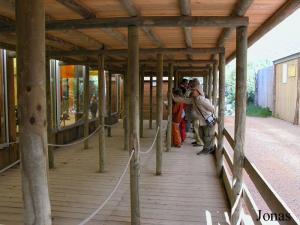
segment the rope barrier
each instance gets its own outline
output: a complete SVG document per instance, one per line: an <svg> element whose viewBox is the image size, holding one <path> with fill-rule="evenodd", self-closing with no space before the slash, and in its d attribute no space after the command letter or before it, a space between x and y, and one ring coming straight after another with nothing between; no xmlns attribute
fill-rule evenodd
<svg viewBox="0 0 300 225"><path fill-rule="evenodd" d="M20 163L20 160L18 160L8 166L0 170L0 174L6 171L16 165Z"/></svg>
<svg viewBox="0 0 300 225"><path fill-rule="evenodd" d="M146 151L140 151L140 154L147 154L153 149L155 142L156 144L156 139L157 139L160 128L158 125L155 137L153 142L149 149Z"/></svg>
<svg viewBox="0 0 300 225"><path fill-rule="evenodd" d="M90 138L98 132L101 127L102 126L98 126L95 131L94 131L86 137L77 141L67 144L56 144L48 143L48 146L57 147L66 147L71 146L82 143L83 142ZM111 125L103 125L106 127L114 127Z"/></svg>
<svg viewBox="0 0 300 225"><path fill-rule="evenodd" d="M100 212L112 197L120 185L127 171L134 153L134 150L132 150L131 154L121 176L120 177L116 185L110 194L104 202L88 217L86 219L79 223L79 225L84 225L90 221L94 216Z"/></svg>

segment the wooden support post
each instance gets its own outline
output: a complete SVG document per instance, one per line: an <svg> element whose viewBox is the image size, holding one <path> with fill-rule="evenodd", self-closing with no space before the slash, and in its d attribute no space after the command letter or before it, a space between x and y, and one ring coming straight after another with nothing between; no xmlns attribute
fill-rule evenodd
<svg viewBox="0 0 300 225"><path fill-rule="evenodd" d="M223 152L224 141L224 137L223 133L224 129L224 120L225 100L225 54L220 52L219 57L219 99L218 104L219 102L218 119L219 120L218 127L218 146L216 155L217 161L217 171L219 176L221 176L222 169L223 165L223 156L222 152Z"/></svg>
<svg viewBox="0 0 300 225"><path fill-rule="evenodd" d="M156 107L157 105L156 113L156 125L157 129L159 126L159 133L158 131L157 141L156 146L157 144L156 151L156 175L161 175L162 171L162 158L163 138L162 126L163 116L163 55L158 53L157 58L157 77L156 84L157 82L156 91Z"/></svg>
<svg viewBox="0 0 300 225"><path fill-rule="evenodd" d="M212 99L212 103L214 106L216 111L217 107L217 93L218 87L217 89L218 84L217 79L218 76L217 71L217 64L213 64L213 80L212 84L213 82Z"/></svg>
<svg viewBox="0 0 300 225"><path fill-rule="evenodd" d="M130 136L129 129L129 93L132 91L130 91L129 74L130 76L129 71L126 71L125 69L124 80L124 121L125 119L124 128L124 149L125 151L129 151L129 140ZM127 70L129 69L128 67Z"/></svg>
<svg viewBox="0 0 300 225"><path fill-rule="evenodd" d="M179 78L178 71L175 71L174 82L174 88L177 89L178 88Z"/></svg>
<svg viewBox="0 0 300 225"><path fill-rule="evenodd" d="M104 59L104 55L99 55L98 58L98 113L99 121L98 123L100 127L99 130L99 172L104 172L105 168L105 80Z"/></svg>
<svg viewBox="0 0 300 225"><path fill-rule="evenodd" d="M76 120L77 122L80 118L79 113L80 115L80 78L79 73L77 70L76 77Z"/></svg>
<svg viewBox="0 0 300 225"><path fill-rule="evenodd" d="M22 185L22 189L24 206L24 224L52 225L47 175L47 147L46 106L45 59L45 13L44 0L23 0L21 1L16 1L17 51L17 69L18 78L20 78L18 99L20 124L19 122L20 134L19 146L21 155Z"/></svg>
<svg viewBox="0 0 300 225"><path fill-rule="evenodd" d="M237 27L236 42L237 55L236 60L236 88L235 123L235 133L234 138L235 142L234 153L233 179L233 203L238 199L241 192L243 181L244 154L245 131L246 119L246 99L247 77L247 27ZM241 201L239 201L238 205L232 215L231 225L237 225L238 220L241 212Z"/></svg>
<svg viewBox="0 0 300 225"><path fill-rule="evenodd" d="M14 72L14 58L9 56L7 58L7 79L8 93L7 91L8 97L8 118L9 124L8 122L9 136L9 142L15 142L16 140L16 123L15 102L15 93ZM10 150L9 157L9 162L14 162L19 158L18 149L16 144L14 144L9 146L9 152Z"/></svg>
<svg viewBox="0 0 300 225"><path fill-rule="evenodd" d="M211 102L212 100L212 87L213 75L213 71L211 67L209 70L208 85L208 97Z"/></svg>
<svg viewBox="0 0 300 225"><path fill-rule="evenodd" d="M173 80L174 69L173 64L169 64L168 84L168 106L167 111L168 117L167 134L167 146L166 151L171 151L172 137L172 101L173 103L172 98Z"/></svg>
<svg viewBox="0 0 300 225"><path fill-rule="evenodd" d="M50 61L47 57L46 59L46 83L46 93L47 115L47 132L48 142L51 143L55 143L55 139L53 131L52 115L51 104L51 82L50 65ZM52 146L48 146L48 159L49 167L50 169L54 168L55 165L54 160L53 148Z"/></svg>
<svg viewBox="0 0 300 225"><path fill-rule="evenodd" d="M207 92L206 86L207 80L207 76L203 76L203 91L206 96L206 90Z"/></svg>
<svg viewBox="0 0 300 225"><path fill-rule="evenodd" d="M143 111L144 113L144 74L143 67L140 73L140 138L143 138L143 131L144 127L143 125L144 115Z"/></svg>
<svg viewBox="0 0 300 225"><path fill-rule="evenodd" d="M108 85L108 117L109 125L113 124L112 123L112 74L109 70L108 75L108 80L109 78ZM110 137L112 136L111 132L111 128L110 125L107 129L107 136Z"/></svg>
<svg viewBox="0 0 300 225"><path fill-rule="evenodd" d="M84 113L83 117L84 121L84 138L88 137L89 133L89 97L89 67L90 66L86 65L85 69L84 86ZM85 140L84 143L84 149L88 149L88 140Z"/></svg>
<svg viewBox="0 0 300 225"><path fill-rule="evenodd" d="M139 84L139 65L139 47L138 28L135 26L129 26L128 29L128 74L130 74L130 79L128 79L130 85L129 120L130 124L129 126L130 140L129 144L130 154L134 151L132 159L130 163L130 183L131 205L131 225L140 225L140 215L139 192L139 178L140 174L139 155L140 146L139 139Z"/></svg>
<svg viewBox="0 0 300 225"><path fill-rule="evenodd" d="M150 93L149 100L149 129L152 129L152 125L153 113L153 75L151 72L150 79L150 91L149 95Z"/></svg>
<svg viewBox="0 0 300 225"><path fill-rule="evenodd" d="M296 94L297 92L296 99L296 105L295 110L294 123L295 125L299 125L299 118L300 114L299 111L300 103L299 105L300 97L300 60L298 57L297 66L298 64L297 72L298 70L297 75L297 89ZM274 108L275 110L275 106L274 104ZM274 81L276 78L275 76ZM276 96L273 97L276 98ZM276 86L275 87L276 89Z"/></svg>

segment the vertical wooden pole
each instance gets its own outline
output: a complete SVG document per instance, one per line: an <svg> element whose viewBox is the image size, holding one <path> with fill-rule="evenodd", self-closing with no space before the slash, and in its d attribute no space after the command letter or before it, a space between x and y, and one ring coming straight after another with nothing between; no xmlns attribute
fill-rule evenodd
<svg viewBox="0 0 300 225"><path fill-rule="evenodd" d="M209 70L208 85L208 96L209 100L213 101L212 100L212 84L213 74L212 76L213 71L211 67Z"/></svg>
<svg viewBox="0 0 300 225"><path fill-rule="evenodd" d="M224 129L224 120L225 100L225 54L220 52L219 57L219 101L218 121L219 119L218 128L218 146L216 155L217 157L217 171L220 177L222 175L223 159L223 155L224 137L223 133Z"/></svg>
<svg viewBox="0 0 300 225"><path fill-rule="evenodd" d="M139 46L138 27L134 26L129 26L128 29L128 74L130 74L130 81L129 79L130 87L129 121L130 123L129 127L130 139L129 146L130 150L130 154L134 151L132 159L130 163L130 183L131 205L131 225L140 225L140 216L139 193L139 177L140 173L139 156L140 143L139 142L139 79Z"/></svg>
<svg viewBox="0 0 300 225"><path fill-rule="evenodd" d="M47 142L46 93L45 89L46 85L45 80L45 19L44 0L23 0L16 2L17 50L17 64L18 75L20 79L19 99L18 99L20 119L20 136L19 145L21 156L22 182L22 187L24 207L24 224L28 224L51 225L51 210L49 196L47 176Z"/></svg>
<svg viewBox="0 0 300 225"><path fill-rule="evenodd" d="M169 64L168 84L168 106L167 110L168 114L168 118L167 135L167 146L166 151L171 151L172 135L172 97L173 81L173 77L174 69L173 64Z"/></svg>
<svg viewBox="0 0 300 225"><path fill-rule="evenodd" d="M212 103L214 106L216 110L217 102L217 89L218 91L217 84L218 86L217 78L218 74L217 73L217 64L215 64L217 63L213 64L213 88L212 93L213 91L212 98Z"/></svg>
<svg viewBox="0 0 300 225"><path fill-rule="evenodd" d="M78 71L77 70L76 77L76 121L78 121L80 117L79 118L80 108L80 76Z"/></svg>
<svg viewBox="0 0 300 225"><path fill-rule="evenodd" d="M130 91L129 74L130 76L128 69L129 69L128 67L126 71L125 69L124 80L124 121L125 119L124 128L124 149L125 151L129 151L129 140L130 136L129 129L129 93L132 91Z"/></svg>
<svg viewBox="0 0 300 225"><path fill-rule="evenodd" d="M89 134L89 99L89 67L87 64L85 68L86 70L84 80L84 117L84 137L86 138ZM85 140L84 143L84 149L88 149L88 140Z"/></svg>
<svg viewBox="0 0 300 225"><path fill-rule="evenodd" d="M174 88L177 89L178 88L179 78L178 79L179 76L177 71L175 71L174 80Z"/></svg>
<svg viewBox="0 0 300 225"><path fill-rule="evenodd" d="M245 132L246 118L246 99L247 77L247 27L237 27L236 44L236 88L235 123L235 133L234 138L235 142L234 153L233 179L233 202L235 202L238 198L241 193L241 190L243 182L244 153ZM238 205L232 215L232 225L236 225L238 221L241 211L241 201L239 201Z"/></svg>
<svg viewBox="0 0 300 225"><path fill-rule="evenodd" d="M108 88L108 115L109 125L113 124L112 123L112 73L110 72L108 72L109 81ZM108 138L109 137L113 136L111 134L111 129L110 125L107 129Z"/></svg>
<svg viewBox="0 0 300 225"><path fill-rule="evenodd" d="M149 105L149 129L152 129L153 112L153 75L151 72L150 79L150 90Z"/></svg>
<svg viewBox="0 0 300 225"><path fill-rule="evenodd" d="M9 136L9 142L15 142L16 140L16 124L15 103L15 93L14 72L14 58L9 56L10 52L7 52L7 79L8 93L7 91L8 97L8 118L9 124L8 122ZM9 158L9 162L13 162L17 160L19 156L18 151L17 145L15 144L9 146L9 152L10 150Z"/></svg>
<svg viewBox="0 0 300 225"><path fill-rule="evenodd" d="M47 132L48 142L51 143L55 143L55 140L53 130L52 116L51 111L52 113L51 106L51 82L50 65L50 61L47 57L46 62L46 93L47 115ZM48 159L49 167L50 169L54 168L55 165L54 160L53 148L52 146L48 146Z"/></svg>
<svg viewBox="0 0 300 225"><path fill-rule="evenodd" d="M98 113L99 121L98 123L100 127L99 130L99 172L104 172L105 168L105 80L104 59L104 55L99 55L98 58Z"/></svg>
<svg viewBox="0 0 300 225"><path fill-rule="evenodd" d="M144 72L143 67L140 73L140 138L143 138L143 133L144 125L143 127L144 113Z"/></svg>
<svg viewBox="0 0 300 225"><path fill-rule="evenodd" d="M156 114L156 125L157 129L158 127L160 128L158 133L156 147L156 175L161 175L162 171L162 158L163 138L162 126L163 116L163 66L163 55L158 53L157 58L157 77L156 84L157 82L156 91L156 107L157 105Z"/></svg>
<svg viewBox="0 0 300 225"><path fill-rule="evenodd" d="M203 79L203 90L206 96L207 94L207 76L204 76Z"/></svg>
<svg viewBox="0 0 300 225"><path fill-rule="evenodd" d="M297 63L298 66L297 71L297 90L296 94L297 92L296 101L296 106L295 110L294 123L295 125L299 125L299 111L300 103L299 105L300 97L300 58L298 58Z"/></svg>

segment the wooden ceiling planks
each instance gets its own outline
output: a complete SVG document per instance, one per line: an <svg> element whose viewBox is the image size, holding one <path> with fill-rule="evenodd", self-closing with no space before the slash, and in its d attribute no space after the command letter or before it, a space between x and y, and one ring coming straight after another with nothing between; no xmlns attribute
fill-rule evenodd
<svg viewBox="0 0 300 225"><path fill-rule="evenodd" d="M81 29L80 33L61 31L52 31L48 34L52 34L66 41L87 49L95 49L100 48L102 43L110 48L116 49L127 48L121 42L99 29ZM252 35L257 29L281 7L282 7L287 0L254 0L246 14L249 18L248 36ZM181 16L179 0L131 0L141 16ZM191 0L191 16L230 16L236 6L237 0ZM120 0L74 0L90 9L99 18L127 17L130 15ZM154 27L151 29L166 48L182 48L186 46L184 35L181 28L177 27L168 27L164 28ZM205 28L192 27L192 47L216 47L222 30L221 28ZM82 18L80 15L56 0L45 0L46 9L46 13L57 20L68 19L77 19ZM12 0L0 0L0 15L14 19L14 12L12 9ZM140 29L140 48L154 48L158 46L151 40L147 34ZM229 37L225 44L227 57L235 51L235 32L231 32ZM127 32L126 28L113 29L123 35L125 41L127 38ZM13 41L2 35L0 38L0 42L12 43ZM209 55L192 56L196 59L209 59ZM186 55L182 54L174 54L174 58L178 58L186 59ZM58 44L49 40L47 43L53 47ZM60 46L61 49L69 49L71 46Z"/></svg>

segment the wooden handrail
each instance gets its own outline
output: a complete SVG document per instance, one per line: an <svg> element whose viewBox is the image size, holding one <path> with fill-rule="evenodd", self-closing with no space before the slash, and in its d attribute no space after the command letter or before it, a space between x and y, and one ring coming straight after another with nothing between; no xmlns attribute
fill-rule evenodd
<svg viewBox="0 0 300 225"><path fill-rule="evenodd" d="M224 128L224 129L223 133L228 142L233 150L234 150L234 140L231 136L229 132Z"/></svg>
<svg viewBox="0 0 300 225"><path fill-rule="evenodd" d="M279 213L289 213L291 218L289 221L282 221L282 224L295 225L299 225L300 223L296 216L294 214L286 204L275 191L258 170L247 158L245 158L244 167L250 178L259 192L262 197L271 210L271 211Z"/></svg>
<svg viewBox="0 0 300 225"><path fill-rule="evenodd" d="M245 203L250 214L253 219L254 224L257 225L262 225L262 222L260 221L256 221L258 220L254 219L259 217L258 210L258 208L254 201L254 200L250 192L246 186L244 184L243 191L243 200Z"/></svg>
<svg viewBox="0 0 300 225"><path fill-rule="evenodd" d="M227 149L224 147L223 148L223 153L229 167L232 172L233 170L233 161L230 156Z"/></svg>

